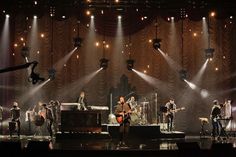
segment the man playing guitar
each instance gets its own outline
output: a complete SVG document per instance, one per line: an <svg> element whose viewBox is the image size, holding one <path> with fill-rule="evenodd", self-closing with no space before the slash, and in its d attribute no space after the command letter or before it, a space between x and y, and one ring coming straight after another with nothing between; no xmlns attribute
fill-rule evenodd
<svg viewBox="0 0 236 157"><path fill-rule="evenodd" d="M176 106L176 105L173 98L172 98L166 103L165 107L167 108L167 111L165 115L166 115L167 119L167 128L169 132L172 131L173 131L173 127L174 119L175 112L177 112L181 110L183 110L186 108L181 108L177 109Z"/></svg>
<svg viewBox="0 0 236 157"><path fill-rule="evenodd" d="M115 110L115 114L117 121L120 125L119 132L120 135L119 140L120 140L119 145L125 145L124 140L129 131L130 122L131 118L130 119L131 108L129 104L125 102L124 98L122 95L119 99L117 106Z"/></svg>

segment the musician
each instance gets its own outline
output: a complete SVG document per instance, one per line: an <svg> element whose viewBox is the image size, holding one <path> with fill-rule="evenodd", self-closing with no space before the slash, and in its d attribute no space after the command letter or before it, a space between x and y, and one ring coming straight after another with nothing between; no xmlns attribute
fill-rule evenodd
<svg viewBox="0 0 236 157"><path fill-rule="evenodd" d="M13 106L10 110L11 114L12 121L11 119L12 122L16 122L17 126L17 133L19 137L20 135L21 126L20 119L20 107L19 109L18 104L15 100L15 102L13 102ZM10 130L10 134L11 136L11 132L14 130Z"/></svg>
<svg viewBox="0 0 236 157"><path fill-rule="evenodd" d="M52 126L53 122L53 115L52 111L49 107L48 108L46 103L45 103L42 104L43 109L42 113L45 113L44 117L46 121L47 125L47 129L51 137L53 136Z"/></svg>
<svg viewBox="0 0 236 157"><path fill-rule="evenodd" d="M53 126L56 133L59 129L58 126L59 122L60 110L60 102L58 101L50 100L49 105L51 107L54 121L53 122Z"/></svg>
<svg viewBox="0 0 236 157"><path fill-rule="evenodd" d="M221 118L221 107L218 101L219 100L214 100L213 102L213 106L211 112L210 118L212 122L212 136L215 140L215 138L220 136L220 125L221 125L219 120L217 119Z"/></svg>
<svg viewBox="0 0 236 157"><path fill-rule="evenodd" d="M83 91L81 91L80 95L77 99L77 103L81 104L80 105L80 109L83 110L87 110L87 100L85 96L85 92Z"/></svg>
<svg viewBox="0 0 236 157"><path fill-rule="evenodd" d="M175 109L176 111L176 106L175 102L173 98L172 98L166 103L165 107L167 108L166 118L167 116L167 128L169 132L173 130L174 120L174 115L175 117L174 112Z"/></svg>
<svg viewBox="0 0 236 157"><path fill-rule="evenodd" d="M119 99L117 106L115 110L115 115L117 118L118 123L120 123L119 132L119 145L125 145L125 141L124 141L127 137L129 131L130 123L131 118L130 117L131 108L128 103L126 103L124 98L122 95Z"/></svg>
<svg viewBox="0 0 236 157"><path fill-rule="evenodd" d="M231 102L233 102L229 99L226 99L224 105L224 118L227 119L231 119L232 117L232 109Z"/></svg>
<svg viewBox="0 0 236 157"><path fill-rule="evenodd" d="M132 110L133 109L136 107L137 107L137 101L136 101L134 96L131 96L129 100L128 99L127 104L128 102Z"/></svg>
<svg viewBox="0 0 236 157"><path fill-rule="evenodd" d="M225 99L224 108L224 117L226 121L225 122L224 120L226 129L231 131L232 127L231 129L232 125L232 117L233 119L232 114L232 107L231 103L232 105L232 100L228 99Z"/></svg>

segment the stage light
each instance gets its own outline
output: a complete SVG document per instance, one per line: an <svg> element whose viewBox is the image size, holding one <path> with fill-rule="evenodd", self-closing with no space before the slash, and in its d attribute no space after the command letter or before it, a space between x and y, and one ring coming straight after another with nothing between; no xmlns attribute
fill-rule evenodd
<svg viewBox="0 0 236 157"><path fill-rule="evenodd" d="M56 79L55 78L56 70L53 68L52 68L48 70L49 79L52 80Z"/></svg>
<svg viewBox="0 0 236 157"><path fill-rule="evenodd" d="M212 12L210 13L211 17L213 17L217 14L214 12Z"/></svg>
<svg viewBox="0 0 236 157"><path fill-rule="evenodd" d="M94 15L91 15L91 19L94 19Z"/></svg>
<svg viewBox="0 0 236 157"><path fill-rule="evenodd" d="M205 49L205 55L206 59L208 59L212 60L213 56L214 50L213 48L207 48L209 49Z"/></svg>
<svg viewBox="0 0 236 157"><path fill-rule="evenodd" d="M29 57L29 47L25 46L24 45L21 49L21 54L23 58L25 58Z"/></svg>
<svg viewBox="0 0 236 157"><path fill-rule="evenodd" d="M183 69L179 71L179 75L181 80L183 81L187 79L187 71Z"/></svg>
<svg viewBox="0 0 236 157"><path fill-rule="evenodd" d="M9 18L11 16L8 14L6 14L6 18Z"/></svg>
<svg viewBox="0 0 236 157"><path fill-rule="evenodd" d="M120 15L118 15L118 19L121 19L123 17Z"/></svg>
<svg viewBox="0 0 236 157"><path fill-rule="evenodd" d="M90 15L91 13L88 9L86 12L86 15Z"/></svg>
<svg viewBox="0 0 236 157"><path fill-rule="evenodd" d="M157 50L160 49L161 45L161 39L157 38L156 38L152 40L153 44L153 48Z"/></svg>
<svg viewBox="0 0 236 157"><path fill-rule="evenodd" d="M74 39L74 47L81 47L82 45L82 38L78 37L77 37L75 38Z"/></svg>
<svg viewBox="0 0 236 157"><path fill-rule="evenodd" d="M135 61L131 59L128 59L127 62L127 69L131 71L133 69L134 65L134 63Z"/></svg>
<svg viewBox="0 0 236 157"><path fill-rule="evenodd" d="M105 58L101 58L100 61L100 68L104 69L105 70L108 66L108 64L109 60Z"/></svg>
<svg viewBox="0 0 236 157"><path fill-rule="evenodd" d="M35 15L32 17L35 19L37 19L37 16Z"/></svg>

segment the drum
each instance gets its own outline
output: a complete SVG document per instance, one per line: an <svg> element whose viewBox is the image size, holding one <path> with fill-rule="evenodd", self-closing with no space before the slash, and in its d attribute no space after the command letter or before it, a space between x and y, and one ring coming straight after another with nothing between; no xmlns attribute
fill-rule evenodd
<svg viewBox="0 0 236 157"><path fill-rule="evenodd" d="M34 119L34 122L36 126L42 126L43 125L45 121L44 117L40 115L36 115Z"/></svg>
<svg viewBox="0 0 236 157"><path fill-rule="evenodd" d="M130 114L131 119L130 124L133 125L138 125L140 122L140 117L137 112Z"/></svg>

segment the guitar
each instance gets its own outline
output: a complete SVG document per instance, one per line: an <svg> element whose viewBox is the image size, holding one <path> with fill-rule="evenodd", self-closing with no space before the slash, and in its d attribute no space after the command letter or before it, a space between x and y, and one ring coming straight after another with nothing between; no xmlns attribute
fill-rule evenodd
<svg viewBox="0 0 236 157"><path fill-rule="evenodd" d="M185 110L185 107L182 107L177 109L173 109L167 110L168 111L164 114L167 116L168 116L176 112Z"/></svg>
<svg viewBox="0 0 236 157"><path fill-rule="evenodd" d="M124 123L122 122L124 121L129 118L130 118L130 113L131 115L133 111L131 110L127 111L129 112L124 113L123 117L122 115L116 117L117 122L120 124ZM122 114L122 113L123 112L119 113Z"/></svg>

